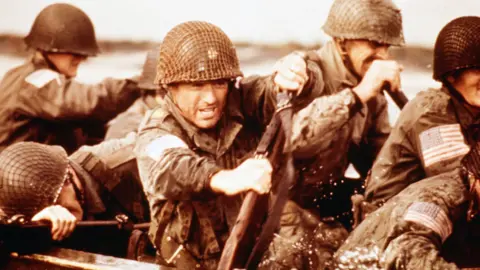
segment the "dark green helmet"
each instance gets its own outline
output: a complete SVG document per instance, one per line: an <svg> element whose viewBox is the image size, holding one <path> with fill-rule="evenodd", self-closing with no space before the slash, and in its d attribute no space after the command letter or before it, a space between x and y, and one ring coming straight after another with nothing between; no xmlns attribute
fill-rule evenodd
<svg viewBox="0 0 480 270"><path fill-rule="evenodd" d="M29 33L24 40L29 47L49 52L72 53L87 56L94 56L98 54L99 50L95 35L95 32L93 24L89 17L80 9L69 4L57 3L48 6L41 11L36 18Z"/></svg>
<svg viewBox="0 0 480 270"><path fill-rule="evenodd" d="M434 72L433 77L435 80L442 81L446 76L458 70L469 68L480 68L480 17L476 16L465 16L454 19L442 28L437 38L434 49L434 57L433 66Z"/></svg>
<svg viewBox="0 0 480 270"><path fill-rule="evenodd" d="M157 72L156 83L167 85L172 83L208 81L223 79L234 79L239 76L243 75L240 69L235 47L227 35L218 27L210 23L201 21L189 21L176 26L168 32L164 39L160 49L159 61L157 67Z"/></svg>
<svg viewBox="0 0 480 270"><path fill-rule="evenodd" d="M0 154L0 208L8 217L18 214L22 214L28 219L44 208L54 204L58 197L66 179L68 163L68 158L66 153L63 148L56 146L45 145L33 142L21 142L12 145L3 150Z"/></svg>

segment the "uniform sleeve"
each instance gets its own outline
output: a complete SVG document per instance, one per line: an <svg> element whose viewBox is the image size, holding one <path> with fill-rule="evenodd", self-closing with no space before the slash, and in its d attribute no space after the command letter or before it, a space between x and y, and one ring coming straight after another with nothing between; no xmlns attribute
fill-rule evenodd
<svg viewBox="0 0 480 270"><path fill-rule="evenodd" d="M460 269L453 263L449 263L439 255L440 245L436 235L423 226L411 223L406 232L391 241L385 251L382 264L385 269L413 269Z"/></svg>
<svg viewBox="0 0 480 270"><path fill-rule="evenodd" d="M274 75L267 76L252 76L242 79L240 83L240 87L243 91L241 96L243 103L244 111L245 115L258 123L262 126L266 126L270 121L276 109L276 87L274 83ZM316 78L320 71L319 67L313 61L307 61L307 71L310 79L304 87L299 96L295 97L292 102L293 104L294 110L299 110L307 105L316 97L320 95L323 88L323 80Z"/></svg>
<svg viewBox="0 0 480 270"><path fill-rule="evenodd" d="M159 200L165 199L176 200L191 200L200 199L204 200L215 195L210 187L210 177L222 169L215 164L215 161L205 157L201 157L191 150L181 138L169 132L158 127L152 127L147 125L139 134L135 150L141 179L147 195L150 199Z"/></svg>
<svg viewBox="0 0 480 270"><path fill-rule="evenodd" d="M25 82L27 87L36 89L26 89L29 91L22 91L20 110L27 115L34 117L51 120L78 120L89 119L101 121L107 121L119 113L127 109L135 100L139 95L139 91L136 90L136 83L129 80L124 80L106 79L101 83L92 85L79 83L73 80L68 80L61 76L57 73L50 70L38 70L26 78ZM43 78L43 82L37 79L39 76Z"/></svg>
<svg viewBox="0 0 480 270"><path fill-rule="evenodd" d="M360 101L356 96L351 89L344 89L338 93L331 95L322 96L315 99L307 106L296 113L293 118L292 143L292 148L294 152L294 156L300 158L308 158L316 155L328 146L330 141L336 136L338 130L349 121L354 114L359 111L362 105Z"/></svg>
<svg viewBox="0 0 480 270"><path fill-rule="evenodd" d="M415 144L416 150L421 161L427 177L449 171L459 166L461 159L469 152L470 147L467 145L459 123L454 119L436 114L428 114L421 118L415 123L414 128L410 131L409 135Z"/></svg>
<svg viewBox="0 0 480 270"><path fill-rule="evenodd" d="M366 187L366 199L377 204L390 199L411 184L426 177L450 171L458 167L463 156L467 153L469 148L465 144L460 128L453 116L432 112L420 112L421 116L412 116L412 111L418 111L423 109L416 106L414 107L406 107L402 112L392 133L385 144L373 166L371 175L368 179Z"/></svg>

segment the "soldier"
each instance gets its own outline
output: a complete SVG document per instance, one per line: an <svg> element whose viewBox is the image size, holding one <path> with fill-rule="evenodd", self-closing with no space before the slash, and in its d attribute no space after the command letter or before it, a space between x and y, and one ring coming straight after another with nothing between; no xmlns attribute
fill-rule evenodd
<svg viewBox="0 0 480 270"><path fill-rule="evenodd" d="M20 142L7 147L0 155L0 207L6 216L10 217L16 214L24 214L27 220L48 220L52 222L52 240L64 240L74 230L76 222L82 220L113 220L119 214L127 215L132 222L144 222L149 221L149 208L139 179L137 166L133 151L136 135L132 133L125 138L109 140L95 146L84 146L69 157L61 147L45 145L32 142ZM79 241L87 248L98 247L98 239L90 235L89 239L69 239L75 246ZM112 247L115 245L102 245Z"/></svg>
<svg viewBox="0 0 480 270"><path fill-rule="evenodd" d="M308 75L311 81L314 74L316 84L320 84L320 94L313 102L294 116L292 141L299 180L293 191L293 198L297 205L290 203L286 208L279 234L273 241L274 254L283 249L282 256L276 256L268 267L275 269L285 269L281 264L285 261L295 261L297 269L327 269L334 252L347 237L351 218L351 209L350 196L357 190L361 191L361 181L355 182L345 180L344 173L351 162L364 178L390 132L386 100L382 92L386 83L395 91L400 88L400 72L402 68L398 63L389 59L388 47L403 45L402 17L398 8L390 0L337 0L333 3L323 30L334 38L317 51L307 53L309 69L295 70L286 65L287 70L275 77L275 81L280 82L291 75L305 76L308 72L312 73L311 65L319 66L319 72ZM285 57L282 62L287 62L300 66L304 61L298 52ZM301 247L310 247L310 253L317 252L319 261L313 261ZM313 231L303 232L297 228L310 223Z"/></svg>
<svg viewBox="0 0 480 270"><path fill-rule="evenodd" d="M99 50L95 36L94 27L88 16L81 10L69 4L53 4L43 9L36 18L30 32L25 39L26 44L35 51L31 57L26 63L9 71L4 77L0 85L0 127L0 150L13 143L21 141L33 141L49 144L61 145L70 153L77 149L84 141L82 128L87 133L95 132L95 127L102 127L109 120L130 106L139 94L133 81L107 79L96 85L87 85L78 83L73 79L76 75L79 64L89 57L97 54Z"/></svg>
<svg viewBox="0 0 480 270"><path fill-rule="evenodd" d="M459 17L448 23L440 32L437 38L434 49L433 78L442 83L441 89L430 89L420 93L402 110L396 125L373 167L366 189L366 200L377 206L391 198L409 185L424 178L449 171L459 166L460 159L470 150L471 139L466 137L465 130L471 125L478 124L480 109L480 99L476 94L480 88L480 51L478 47L480 43L480 17Z"/></svg>
<svg viewBox="0 0 480 270"><path fill-rule="evenodd" d="M139 80L138 87L141 92L141 97L136 100L132 106L109 122L105 138L107 140L114 138L122 138L132 131L137 131L138 127L146 112L157 106L165 94L165 91L158 85L154 83L156 72L156 65L158 61L160 47L158 46L148 52L144 64L141 76Z"/></svg>
<svg viewBox="0 0 480 270"><path fill-rule="evenodd" d="M223 246L230 230L234 225L242 199L240 194L249 190L264 193L269 192L272 169L268 160L251 158L266 124L275 110L275 88L288 89L295 85L293 91L302 89L292 106L300 106L311 101L310 97L318 86L314 82L308 83L307 78L294 75L274 84L272 76L245 78L235 87L235 80L242 75L235 49L231 41L221 29L209 23L194 21L180 24L169 31L164 39L160 50L156 80L167 92L160 105L147 115L140 128L135 149L143 187L150 204L152 221L150 236L157 249L157 261L162 264L174 265L179 269L216 269ZM286 70L280 64L279 74ZM293 68L306 68L289 65Z"/></svg>
<svg viewBox="0 0 480 270"><path fill-rule="evenodd" d="M480 158L479 154L480 146L477 142L477 147L464 157L459 168L416 182L407 187L366 218L352 233L335 255L338 269L459 269L459 266L478 266L478 218L480 191L479 178ZM455 252L462 257L470 262L455 260L450 251Z"/></svg>

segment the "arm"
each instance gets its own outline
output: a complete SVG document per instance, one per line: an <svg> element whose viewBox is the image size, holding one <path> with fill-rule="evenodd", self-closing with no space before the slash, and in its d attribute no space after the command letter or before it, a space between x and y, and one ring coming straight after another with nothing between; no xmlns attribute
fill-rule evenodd
<svg viewBox="0 0 480 270"><path fill-rule="evenodd" d="M440 243L438 239L438 235L434 235L432 231L419 224L409 224L407 231L391 241L384 252L383 261L382 266L386 269L452 269L460 269L453 263L449 263L439 255Z"/></svg>
<svg viewBox="0 0 480 270"><path fill-rule="evenodd" d="M135 149L141 179L147 195L156 199L161 200L167 198L173 200L181 200L204 199L214 196L214 194L210 187L210 177L221 170L214 161L206 157L201 157L191 150L183 140L178 136L170 132L159 127L146 126L139 134Z"/></svg>
<svg viewBox="0 0 480 270"><path fill-rule="evenodd" d="M272 75L266 76L252 76L245 78L240 82L241 96L243 103L243 109L246 116L253 119L262 126L266 126L270 121L276 109L276 100L277 86L274 79L276 72ZM307 61L307 72L309 79L298 96L293 101L294 110L299 110L307 105L316 97L320 95L324 87L323 79L317 77L315 74L320 73L320 69L317 64L311 61Z"/></svg>
<svg viewBox="0 0 480 270"><path fill-rule="evenodd" d="M304 158L313 156L320 152L325 147L325 143L330 142L333 137L336 136L336 132L348 122L354 114L358 112L362 105L357 96L353 93L351 89L344 89L338 93L331 95L318 97L306 107L295 114L292 120L293 125L292 136L292 148L296 157Z"/></svg>
<svg viewBox="0 0 480 270"><path fill-rule="evenodd" d="M373 166L371 175L368 179L366 189L366 196L367 200L375 203L380 203L389 199L404 189L411 184L426 177L435 175L452 170L459 165L460 160L463 156L462 152L451 152L447 151L443 161L431 159L425 163L425 158L424 153L432 152L439 148L445 147L448 149L448 144L441 146L441 140L435 139L439 127L446 127L456 124L455 116L437 110L433 111L426 107L423 98L417 97L409 103L401 113L394 129L381 151L379 157L375 162ZM461 144L456 144L454 147L458 146L460 150L463 148ZM433 137L429 138L425 135L429 132ZM422 151L422 136L425 149ZM457 134L459 137L463 135Z"/></svg>
<svg viewBox="0 0 480 270"><path fill-rule="evenodd" d="M139 94L136 88L136 83L129 80L122 80L106 79L101 83L94 85L82 84L73 80L68 80L51 70L38 70L30 75L25 82L27 88L35 88L23 90L20 97L21 103L19 110L23 113L31 116L51 120L78 120L89 119L101 121L106 121L128 108L135 100ZM40 84L32 82L28 78L42 72L42 76L47 77L49 80Z"/></svg>

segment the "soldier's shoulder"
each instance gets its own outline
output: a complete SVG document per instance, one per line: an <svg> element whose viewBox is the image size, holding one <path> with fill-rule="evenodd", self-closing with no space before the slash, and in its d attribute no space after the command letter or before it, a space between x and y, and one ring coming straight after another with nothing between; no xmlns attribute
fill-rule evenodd
<svg viewBox="0 0 480 270"><path fill-rule="evenodd" d="M419 92L416 97L412 101L412 103L416 108L417 113L423 114L428 113L443 114L447 114L447 108L450 101L450 95L445 92L441 89L436 89L432 88L427 90Z"/></svg>
<svg viewBox="0 0 480 270"><path fill-rule="evenodd" d="M40 69L36 70L27 76L25 78L25 82L29 83L37 88L41 88L53 81L56 81L59 85L61 81L61 75L57 72L50 69L43 68L45 69Z"/></svg>

